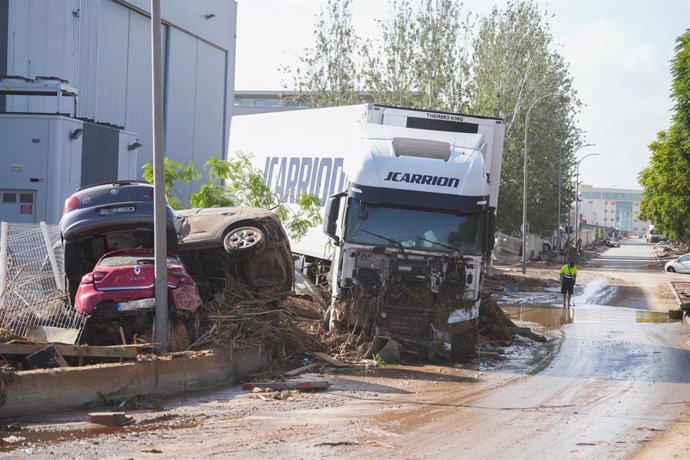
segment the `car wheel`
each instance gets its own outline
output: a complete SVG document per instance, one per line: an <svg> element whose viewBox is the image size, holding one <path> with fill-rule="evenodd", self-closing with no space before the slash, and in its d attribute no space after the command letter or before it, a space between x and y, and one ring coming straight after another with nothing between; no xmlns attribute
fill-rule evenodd
<svg viewBox="0 0 690 460"><path fill-rule="evenodd" d="M264 250L266 237L263 231L257 227L249 226L245 226L230 230L224 238L223 242L225 251L232 257L238 259L245 259Z"/></svg>
<svg viewBox="0 0 690 460"><path fill-rule="evenodd" d="M667 272L675 273L676 271L673 266L669 266L667 269Z"/></svg>

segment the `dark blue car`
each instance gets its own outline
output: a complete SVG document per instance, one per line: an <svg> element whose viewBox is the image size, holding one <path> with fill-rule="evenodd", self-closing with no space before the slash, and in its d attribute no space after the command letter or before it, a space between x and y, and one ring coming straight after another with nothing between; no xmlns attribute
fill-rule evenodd
<svg viewBox="0 0 690 460"><path fill-rule="evenodd" d="M62 217L59 223L64 253L64 267L72 300L82 276L91 271L98 260L105 254L114 250L140 247L153 248L154 243L153 226L154 219L153 186L143 181L115 181L81 188L66 200ZM175 252L177 248L177 236L174 226L174 213L170 206L166 204L166 224L168 251Z"/></svg>

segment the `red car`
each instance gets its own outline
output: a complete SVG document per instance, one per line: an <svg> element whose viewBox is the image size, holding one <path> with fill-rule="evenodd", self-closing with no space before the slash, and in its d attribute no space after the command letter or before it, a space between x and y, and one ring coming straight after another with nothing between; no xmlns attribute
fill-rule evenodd
<svg viewBox="0 0 690 460"><path fill-rule="evenodd" d="M92 344L96 341L106 343L122 343L120 328L130 342L135 334L145 334L145 330L150 330L155 309L155 276L154 253L153 249L125 249L106 253L96 264L93 271L83 276L75 297L75 307L78 313L88 316L86 328L82 336L82 342ZM187 327L189 337L192 342L198 337L199 321L199 311L202 301L195 283L177 256L168 253L168 282L171 319L180 318Z"/></svg>

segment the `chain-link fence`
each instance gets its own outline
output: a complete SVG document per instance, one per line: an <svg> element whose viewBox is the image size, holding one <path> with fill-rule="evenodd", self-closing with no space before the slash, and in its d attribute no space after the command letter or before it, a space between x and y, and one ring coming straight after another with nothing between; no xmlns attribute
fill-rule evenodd
<svg viewBox="0 0 690 460"><path fill-rule="evenodd" d="M3 221L0 225L0 326L17 336L38 335L35 331L40 327L73 329L77 340L85 322L85 317L78 315L70 303L64 284L64 269L59 229L57 226L48 226L42 221L40 225L11 223Z"/></svg>

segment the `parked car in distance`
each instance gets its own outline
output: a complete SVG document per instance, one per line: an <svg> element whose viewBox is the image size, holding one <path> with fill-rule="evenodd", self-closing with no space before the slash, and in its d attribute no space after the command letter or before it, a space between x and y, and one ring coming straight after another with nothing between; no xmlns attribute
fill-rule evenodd
<svg viewBox="0 0 690 460"><path fill-rule="evenodd" d="M266 209L243 207L226 207L222 208L206 208L175 211L175 226L178 232L178 253L188 268L190 273L199 284L204 300L209 300L219 291L237 288L238 294L243 291L258 299L279 301L291 294L294 284L294 267L289 240L280 222L274 213ZM238 286L227 286L233 282Z"/></svg>
<svg viewBox="0 0 690 460"><path fill-rule="evenodd" d="M122 328L129 342L135 334L144 334L152 325L153 314L156 306L155 291L155 274L154 253L151 248L119 250L107 253L96 264L93 271L84 275L77 290L74 305L77 312L88 317L86 329L82 337L89 344L121 342L119 329ZM177 255L168 254L167 260L168 274L168 300L171 318L183 321L191 341L197 340L199 331L199 308L202 303L196 284Z"/></svg>
<svg viewBox="0 0 690 460"><path fill-rule="evenodd" d="M665 264L665 271L669 272L684 273L690 273L690 254L686 254L681 256L676 259L670 261Z"/></svg>
<svg viewBox="0 0 690 460"><path fill-rule="evenodd" d="M65 271L71 300L73 301L82 276L91 271L98 260L105 254L115 250L140 247L153 248L153 223L154 219L153 198L153 186L143 181L114 181L81 188L69 197L65 203L62 217L59 223L62 241ZM166 223L168 252L176 252L177 238L174 227L174 215L171 207L166 205Z"/></svg>

